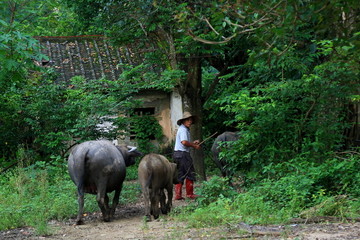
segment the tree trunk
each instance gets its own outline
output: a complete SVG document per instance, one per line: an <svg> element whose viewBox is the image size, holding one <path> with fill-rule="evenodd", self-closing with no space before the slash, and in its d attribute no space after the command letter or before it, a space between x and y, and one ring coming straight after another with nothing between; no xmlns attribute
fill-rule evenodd
<svg viewBox="0 0 360 240"><path fill-rule="evenodd" d="M202 140L202 113L201 90L201 59L196 57L191 58L187 58L186 71L188 74L183 96L184 102L184 111L188 111L194 115L198 117L197 121L191 128L191 134L192 140ZM191 151L191 155L193 159L194 163L195 170L200 180L206 180L205 168L204 159L204 153L202 148L200 149Z"/></svg>
<svg viewBox="0 0 360 240"><path fill-rule="evenodd" d="M186 73L188 73L186 81L181 83L178 87L179 92L182 97L183 101L183 110L188 111L194 115L198 116L198 122L191 127L191 134L192 140L197 140L197 139L201 141L202 137L202 113L201 90L202 86L201 81L201 58L195 56L187 58L182 55L177 55L175 50L175 46L173 36L169 34L161 28L159 28L157 33L161 41L165 41L169 46L167 54L169 57L169 62L171 69L177 69L179 65ZM196 173L198 175L198 179L202 180L206 180L204 160L204 153L202 149L191 151L191 155L193 159Z"/></svg>

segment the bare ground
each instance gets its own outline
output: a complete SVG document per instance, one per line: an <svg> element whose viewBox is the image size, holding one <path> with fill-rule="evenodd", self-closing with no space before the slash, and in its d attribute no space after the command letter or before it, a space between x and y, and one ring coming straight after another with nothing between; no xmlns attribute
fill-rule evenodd
<svg viewBox="0 0 360 240"><path fill-rule="evenodd" d="M29 228L14 229L0 232L0 239L27 239L31 240L38 239L85 239L92 240L99 239L103 240L112 239L124 239L128 240L143 239L239 239L251 239L270 240L281 239L304 240L360 240L360 223L333 223L311 224L271 225L264 226L260 225L249 225L242 223L232 226L198 229L188 228L186 223L176 221L170 216L162 216L158 219L150 222L144 222L144 208L142 202L132 204L119 206L117 210L113 221L106 223L101 220L101 214L98 212L88 214L84 217L85 225L75 225L75 219L70 219L64 222L53 221L49 223L53 230L53 235L49 236L36 236L33 229ZM188 204L188 201L174 201L173 203L175 208Z"/></svg>

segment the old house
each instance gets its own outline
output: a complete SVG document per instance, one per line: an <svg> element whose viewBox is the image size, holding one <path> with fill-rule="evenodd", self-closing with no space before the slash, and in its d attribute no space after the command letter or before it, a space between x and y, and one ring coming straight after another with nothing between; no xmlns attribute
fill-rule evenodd
<svg viewBox="0 0 360 240"><path fill-rule="evenodd" d="M73 36L69 37L35 37L43 47L43 53L49 57L49 61L45 61L40 64L52 67L59 73L58 81L67 81L75 76L82 76L88 79L95 79L105 78L111 80L117 80L122 71L121 64L137 64L141 62L140 54L136 53L130 46L118 47L112 46L110 42L102 36ZM134 110L140 115L145 113L152 115L157 119L163 130L165 143L170 143L174 139L177 128L176 122L182 115L182 100L180 95L175 91L170 93L157 90L149 90L140 92L136 97L143 100L143 106ZM128 137L124 140L127 143L131 142L132 138Z"/></svg>

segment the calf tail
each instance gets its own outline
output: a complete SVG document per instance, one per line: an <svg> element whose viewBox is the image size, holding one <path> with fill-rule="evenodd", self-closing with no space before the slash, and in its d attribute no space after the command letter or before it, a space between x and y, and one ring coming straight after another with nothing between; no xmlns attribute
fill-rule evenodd
<svg viewBox="0 0 360 240"><path fill-rule="evenodd" d="M148 172L146 182L146 187L148 187L149 188L152 182L153 176L153 175L152 171L147 170L149 171Z"/></svg>
<svg viewBox="0 0 360 240"><path fill-rule="evenodd" d="M149 189L152 183L153 177L153 173L151 166L148 161L146 162L141 162L140 166L141 170L139 170L139 179L143 189Z"/></svg>

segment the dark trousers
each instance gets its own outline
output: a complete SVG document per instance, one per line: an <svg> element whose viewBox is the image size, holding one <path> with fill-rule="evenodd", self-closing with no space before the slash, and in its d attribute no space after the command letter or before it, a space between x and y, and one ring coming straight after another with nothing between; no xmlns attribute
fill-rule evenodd
<svg viewBox="0 0 360 240"><path fill-rule="evenodd" d="M178 168L178 181L183 184L185 179L190 179L188 180L196 181L194 165L193 166L193 161L191 157L190 153L182 151L175 151L173 155L174 162L177 164Z"/></svg>

